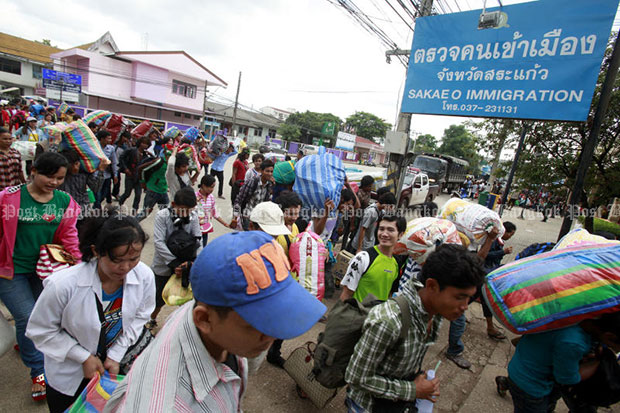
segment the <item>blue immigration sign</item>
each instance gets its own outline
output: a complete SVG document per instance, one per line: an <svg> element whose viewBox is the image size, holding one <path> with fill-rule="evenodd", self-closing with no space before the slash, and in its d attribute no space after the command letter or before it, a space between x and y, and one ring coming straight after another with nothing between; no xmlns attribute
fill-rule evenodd
<svg viewBox="0 0 620 413"><path fill-rule="evenodd" d="M543 0L495 8L466 12L417 18L401 112L425 114L572 121L585 121L588 115L601 64L608 42L619 0Z"/></svg>

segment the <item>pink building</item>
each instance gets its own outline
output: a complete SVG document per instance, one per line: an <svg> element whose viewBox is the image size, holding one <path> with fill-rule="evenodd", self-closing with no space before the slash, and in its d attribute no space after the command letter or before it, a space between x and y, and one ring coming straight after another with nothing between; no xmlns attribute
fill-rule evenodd
<svg viewBox="0 0 620 413"><path fill-rule="evenodd" d="M103 109L139 120L146 119L182 125L199 126L204 112L205 91L209 88L227 86L227 83L185 52L181 51L119 51L109 32L95 42L60 52L51 55L55 70L82 75L82 96L80 104L90 109Z"/></svg>

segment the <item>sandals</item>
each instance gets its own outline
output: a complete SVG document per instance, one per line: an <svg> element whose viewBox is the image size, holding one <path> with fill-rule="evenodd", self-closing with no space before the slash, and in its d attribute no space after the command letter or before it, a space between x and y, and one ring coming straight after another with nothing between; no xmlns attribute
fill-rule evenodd
<svg viewBox="0 0 620 413"><path fill-rule="evenodd" d="M46 375L42 374L38 376L33 378L32 379L32 383L35 384L39 384L44 389L41 391L32 391L32 399L35 401L41 401L46 399L46 387L45 376Z"/></svg>
<svg viewBox="0 0 620 413"><path fill-rule="evenodd" d="M145 326L148 330L152 330L158 326L157 320L151 319L145 324Z"/></svg>
<svg viewBox="0 0 620 413"><path fill-rule="evenodd" d="M493 332L487 331L488 337L499 341L507 339L506 338L506 337L501 331L497 330L496 330Z"/></svg>

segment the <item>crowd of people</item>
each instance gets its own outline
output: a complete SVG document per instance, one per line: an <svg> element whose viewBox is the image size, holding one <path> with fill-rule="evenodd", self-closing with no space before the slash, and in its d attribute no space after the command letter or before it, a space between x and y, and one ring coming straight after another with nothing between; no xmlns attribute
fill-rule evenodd
<svg viewBox="0 0 620 413"><path fill-rule="evenodd" d="M32 399L46 399L51 412L65 412L97 373L126 374L105 407L105 411L238 411L252 365L266 355L267 362L283 369L282 342L301 335L326 316L327 307L294 278L293 246L303 232L315 233L329 253L319 256L324 266L325 298L330 298L340 288L340 301L364 302L370 296L381 303L371 308L344 374L347 385L346 407L349 412L393 412L416 411L416 400L438 401L440 382L420 370L428 347L437 340L442 318L451 322L446 357L464 370L472 365L463 355L462 337L466 327L465 311L480 295L485 275L499 267L512 247L504 245L518 230L512 222L504 222L503 236L494 228L477 251L473 246L442 245L421 265L408 256L395 256L394 248L408 224L396 211L396 195L387 188L374 189L374 178L366 175L357 186L345 181L337 204L328 198L320 211L306 206L291 185L274 182L274 162L260 154L251 156L247 147L230 145L217 156L205 154L206 141L187 141L182 136L166 139L157 131L138 138L125 131L112 143L110 131L90 124L110 162L101 162L96 172L86 173L75 150L62 149L59 141L42 142L29 116L22 125L3 113L6 127L0 127L0 298L15 320L17 349L32 378ZM577 406L565 390L595 372L591 362L586 370L579 362L601 343L620 352L620 313L613 313L565 330L522 338L506 376L497 380L498 391L511 393L516 412L551 411L560 397ZM175 311L154 338L150 331L158 326L165 286L177 277L188 279L194 298ZM59 245L78 263L41 280L38 267L41 251L51 244ZM333 254L337 244L353 255L339 286L332 274ZM31 139L41 147L29 166L11 145L17 139ZM232 220L224 220L216 208L215 192L223 200L225 183L229 184ZM482 299L489 340L506 340ZM179 150L185 145L195 145L201 160L201 168L190 171L190 159ZM150 266L140 259L150 237L155 249ZM146 234L141 223L153 210L158 205L151 234ZM226 182L224 172L227 159L236 155L232 176ZM214 221L232 231L213 239ZM42 108L43 122L55 122L55 112ZM133 195L132 209L120 208ZM311 251L299 261L318 259ZM399 297L404 306L390 297Z"/></svg>

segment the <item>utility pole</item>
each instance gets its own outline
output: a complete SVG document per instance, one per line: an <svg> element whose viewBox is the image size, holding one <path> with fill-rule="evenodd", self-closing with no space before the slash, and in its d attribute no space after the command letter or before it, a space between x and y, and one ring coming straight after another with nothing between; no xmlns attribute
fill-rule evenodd
<svg viewBox="0 0 620 413"><path fill-rule="evenodd" d="M620 67L620 36L617 36L611 58L611 61L607 70L604 83L602 87L600 99L594 117L591 131L587 141L582 150L579 166L576 174L575 181L568 206L568 210L565 215L558 238L558 240L569 232L573 222L573 215L575 214L576 208L581 199L586 175L588 169L591 164L594 152L598 143L599 132L611 97L617 73ZM591 215L586 217L586 219L592 219Z"/></svg>
<svg viewBox="0 0 620 413"><path fill-rule="evenodd" d="M388 187L395 184L395 192L397 199L397 205L400 205L400 195L405 176L404 169L406 167L405 162L408 157L411 122L412 114L400 112L399 115L396 128L396 131L405 133L406 137L406 146L405 155L391 153L389 158L388 173L387 172ZM433 0L423 0L421 8L421 17L430 15L432 10ZM404 54L399 49L393 54ZM390 55L386 54L388 60Z"/></svg>
<svg viewBox="0 0 620 413"><path fill-rule="evenodd" d="M233 119L232 121L231 134L232 132L234 137L234 131L236 124L237 111L238 105L238 101L240 88L241 76L242 72L240 70L238 81L237 89L234 107L233 114Z"/></svg>
<svg viewBox="0 0 620 413"><path fill-rule="evenodd" d="M201 124L201 132L205 130L206 122L207 99L207 82L205 79L204 90L203 109L203 114Z"/></svg>

